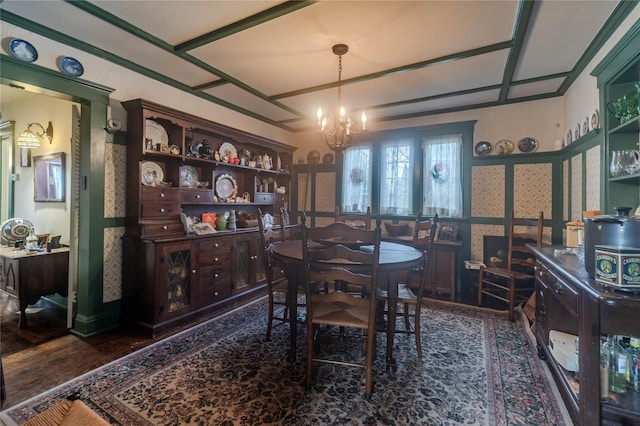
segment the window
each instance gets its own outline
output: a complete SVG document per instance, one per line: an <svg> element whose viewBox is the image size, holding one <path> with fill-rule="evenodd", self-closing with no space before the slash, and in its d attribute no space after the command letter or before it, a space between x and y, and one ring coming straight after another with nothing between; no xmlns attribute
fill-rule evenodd
<svg viewBox="0 0 640 426"><path fill-rule="evenodd" d="M386 214L409 215L412 211L412 201L413 195L412 186L412 152L413 140L405 140L396 142L382 144L381 152L380 207L380 213Z"/></svg>
<svg viewBox="0 0 640 426"><path fill-rule="evenodd" d="M360 145L347 149L344 153L342 193L342 203L341 210L344 212L366 212L367 207L371 207L372 169L372 159L371 161L372 150L370 145Z"/></svg>
<svg viewBox="0 0 640 426"><path fill-rule="evenodd" d="M437 214L441 216L456 217L462 217L462 180L461 171L462 135L455 134L423 138L424 165L423 192L423 203L422 212L426 215L432 215Z"/></svg>

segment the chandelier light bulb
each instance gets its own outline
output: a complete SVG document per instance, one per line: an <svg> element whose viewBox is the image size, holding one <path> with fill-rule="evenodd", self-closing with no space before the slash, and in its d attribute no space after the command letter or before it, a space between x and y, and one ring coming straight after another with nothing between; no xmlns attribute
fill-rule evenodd
<svg viewBox="0 0 640 426"><path fill-rule="evenodd" d="M342 55L346 54L348 50L348 46L344 44L335 44L332 49L333 53L338 56L338 78L337 82L338 96L336 108L330 108L328 113L323 112L321 106L317 111L318 124L320 128L320 133L323 141L332 149L337 151L348 148L358 142L362 133L365 131L366 115L363 111L361 118L362 126L356 125L356 121L347 115L347 111L342 104L342 93L341 89L342 79Z"/></svg>

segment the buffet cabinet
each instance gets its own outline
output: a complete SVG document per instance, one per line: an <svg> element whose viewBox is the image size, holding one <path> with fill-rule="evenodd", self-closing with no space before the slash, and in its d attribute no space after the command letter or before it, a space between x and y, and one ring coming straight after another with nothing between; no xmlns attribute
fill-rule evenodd
<svg viewBox="0 0 640 426"><path fill-rule="evenodd" d="M629 390L626 394L608 393L607 397L601 398L600 377L600 343L609 335L640 336L640 294L615 290L601 285L589 278L583 264L561 247L537 247L529 245L536 256L536 300L535 333L540 357L546 360L569 412L577 425L640 425L640 393ZM576 336L576 350L578 354L578 372L568 371L561 361L555 357L550 346L550 334L552 330Z"/></svg>
<svg viewBox="0 0 640 426"><path fill-rule="evenodd" d="M123 287L122 310L124 320L138 324L152 337L169 327L190 322L201 316L212 314L263 295L266 284L257 218L260 210L266 213L279 214L281 208L288 208L293 154L295 148L143 100L138 99L122 103L127 112L127 199L125 233L123 240ZM229 220L224 224L211 220L210 226L189 226L194 223L206 224L205 217L241 217L246 220Z"/></svg>

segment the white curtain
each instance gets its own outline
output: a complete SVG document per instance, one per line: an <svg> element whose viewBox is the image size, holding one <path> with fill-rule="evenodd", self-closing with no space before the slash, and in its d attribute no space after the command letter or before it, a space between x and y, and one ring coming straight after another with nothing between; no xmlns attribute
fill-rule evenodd
<svg viewBox="0 0 640 426"><path fill-rule="evenodd" d="M344 212L366 212L367 207L371 207L371 190L372 184L371 161L371 145L359 145L344 151L343 164L342 195L341 210Z"/></svg>
<svg viewBox="0 0 640 426"><path fill-rule="evenodd" d="M462 182L461 169L462 135L445 135L433 137L423 138L424 166L424 179L423 183L424 193L423 207L422 211L424 215L430 216L436 213L440 216L453 217L462 217Z"/></svg>
<svg viewBox="0 0 640 426"><path fill-rule="evenodd" d="M381 153L380 212L388 214L407 215L411 213L411 208L413 196L413 186L412 184L413 178L412 162L414 142L409 139L390 142L383 145Z"/></svg>

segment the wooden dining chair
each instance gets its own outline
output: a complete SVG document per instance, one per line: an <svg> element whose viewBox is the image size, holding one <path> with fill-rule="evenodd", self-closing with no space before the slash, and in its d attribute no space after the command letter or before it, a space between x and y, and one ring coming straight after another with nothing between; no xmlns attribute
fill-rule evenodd
<svg viewBox="0 0 640 426"><path fill-rule="evenodd" d="M513 210L509 221L507 261L505 266L481 266L479 271L478 290L478 306L482 305L484 295L507 303L509 320L513 321L516 304L527 302L534 290L535 278L535 256L525 244L532 243L540 246L542 242L543 228L543 211L537 219L516 218Z"/></svg>
<svg viewBox="0 0 640 426"><path fill-rule="evenodd" d="M273 244L278 244L287 240L296 239L300 237L300 225L290 225L288 218L282 215L273 217L273 223L265 224L265 216L259 208L259 219L258 221L261 239L262 260L265 272L267 284L268 304L268 319L266 335L266 340L269 342L274 321L285 323L289 322L289 315L297 315L297 312L290 314L288 306L289 297L294 297L298 298L298 294L292 295L289 294L289 284L284 273L284 265L273 258L270 250ZM306 306L304 302L297 301L296 305L299 309ZM300 287L299 294L304 295L304 288Z"/></svg>
<svg viewBox="0 0 640 426"><path fill-rule="evenodd" d="M366 213L361 213L341 212L340 206L336 206L335 213L335 222L342 222L354 227L363 228L367 230L371 230L371 208L367 206Z"/></svg>
<svg viewBox="0 0 640 426"><path fill-rule="evenodd" d="M421 309L424 289L427 279L438 217L436 213L432 218L425 220L419 214L416 219L412 242L413 247L421 251L422 256L419 264L407 273L406 281L398 283L398 294L396 304L396 317L403 319L404 328L396 328L395 333L410 334L415 335L415 341L418 358L422 360L421 329ZM377 287L377 298L382 302L381 307L389 304L388 291L384 288Z"/></svg>
<svg viewBox="0 0 640 426"><path fill-rule="evenodd" d="M375 347L376 307L375 288L378 270L380 247L380 224L373 230L358 229L341 222L330 224L324 227L308 228L303 214L302 230L303 248L303 259L307 291L307 354L306 385L309 390L312 383L312 366L314 362L320 362L365 368L365 397L369 398L373 390L373 364ZM314 347L321 325L337 327L341 330L339 336L364 338L364 363L337 360L317 355ZM358 286L363 290L358 293L351 293L335 289L327 293L314 291L318 284L327 281L338 281L347 283L351 286ZM360 247L367 246L366 250Z"/></svg>

